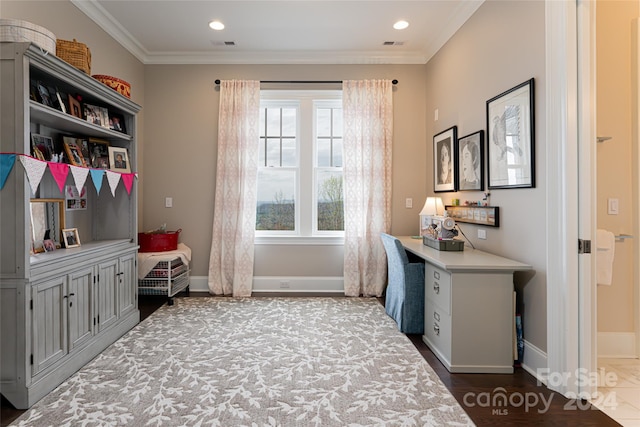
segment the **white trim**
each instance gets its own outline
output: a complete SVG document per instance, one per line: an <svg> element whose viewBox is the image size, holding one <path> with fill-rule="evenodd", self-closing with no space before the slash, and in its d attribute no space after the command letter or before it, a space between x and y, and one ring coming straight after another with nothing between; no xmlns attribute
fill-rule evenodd
<svg viewBox="0 0 640 427"><path fill-rule="evenodd" d="M547 354L531 343L525 340L524 345L524 359L521 367L527 372L537 379L539 383L546 385L546 377L542 374L546 368L548 363L547 358Z"/></svg>
<svg viewBox="0 0 640 427"><path fill-rule="evenodd" d="M577 7L576 2L561 2L553 0L545 0L546 122L545 136L546 146L546 159L547 279L546 283L547 299L547 359L549 371L558 373L575 372L579 365L579 346L580 342L577 241L578 237L577 182L578 173L577 166L577 35L576 31ZM549 388L564 395L578 392L576 384L552 384Z"/></svg>
<svg viewBox="0 0 640 427"><path fill-rule="evenodd" d="M266 292L277 292L281 293L286 292L333 293L337 292L344 293L344 281L343 277L322 277L300 276L255 276L253 280L253 287L252 291L255 293ZM287 285L282 285L284 281Z"/></svg>
<svg viewBox="0 0 640 427"><path fill-rule="evenodd" d="M603 358L636 358L636 336L635 332L598 332L597 336L598 348L598 357Z"/></svg>
<svg viewBox="0 0 640 427"><path fill-rule="evenodd" d="M189 291L192 292L204 292L209 293L210 291L208 284L208 276L190 276Z"/></svg>

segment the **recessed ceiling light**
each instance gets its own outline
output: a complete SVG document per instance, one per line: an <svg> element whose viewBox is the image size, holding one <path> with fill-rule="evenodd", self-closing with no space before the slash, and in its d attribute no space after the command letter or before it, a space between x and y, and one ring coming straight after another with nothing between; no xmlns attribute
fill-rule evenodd
<svg viewBox="0 0 640 427"><path fill-rule="evenodd" d="M400 20L393 25L393 28L399 30L406 29L409 25L408 21Z"/></svg>
<svg viewBox="0 0 640 427"><path fill-rule="evenodd" d="M225 28L224 24L219 21L216 20L214 21L209 22L209 27L213 29L214 30L222 30Z"/></svg>

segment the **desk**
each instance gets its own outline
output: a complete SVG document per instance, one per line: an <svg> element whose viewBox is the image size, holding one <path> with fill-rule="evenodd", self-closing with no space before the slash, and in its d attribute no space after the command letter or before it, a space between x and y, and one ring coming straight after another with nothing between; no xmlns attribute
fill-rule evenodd
<svg viewBox="0 0 640 427"><path fill-rule="evenodd" d="M398 237L405 249L425 260L425 324L423 340L451 373L513 373L514 349L514 315L513 272L524 270L531 270L532 266L482 251L465 247L464 251L455 252L441 251L423 245L422 240L404 236Z"/></svg>

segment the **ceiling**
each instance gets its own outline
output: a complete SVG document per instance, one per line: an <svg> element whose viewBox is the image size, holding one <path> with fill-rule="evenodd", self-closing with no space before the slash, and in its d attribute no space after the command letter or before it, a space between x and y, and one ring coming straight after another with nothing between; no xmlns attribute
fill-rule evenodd
<svg viewBox="0 0 640 427"><path fill-rule="evenodd" d="M205 0L70 0L78 8L145 64L425 64L479 7L484 0L408 0L375 1L295 0L291 1L247 0L217 1ZM220 20L227 27L221 31L210 30L208 23L212 20ZM409 28L395 31L391 26L400 19L409 21Z"/></svg>

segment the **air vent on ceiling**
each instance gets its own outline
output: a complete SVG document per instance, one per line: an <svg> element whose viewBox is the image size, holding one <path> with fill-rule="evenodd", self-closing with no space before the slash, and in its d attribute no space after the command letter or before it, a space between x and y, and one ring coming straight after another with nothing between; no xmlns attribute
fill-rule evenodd
<svg viewBox="0 0 640 427"><path fill-rule="evenodd" d="M385 46L400 46L404 45L405 42L403 41L384 41L383 44Z"/></svg>
<svg viewBox="0 0 640 427"><path fill-rule="evenodd" d="M237 44L233 41L213 41L212 39L211 43L215 46L234 46Z"/></svg>

